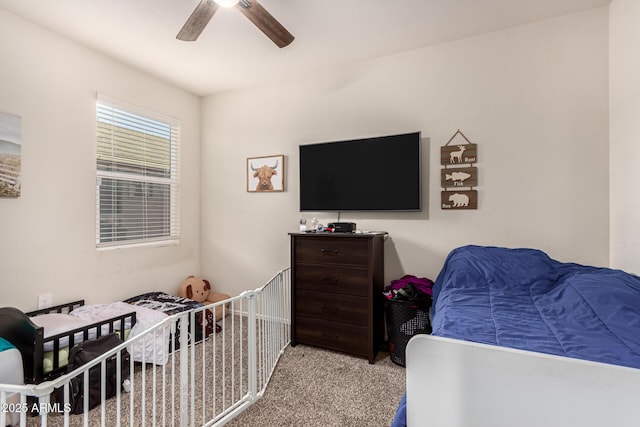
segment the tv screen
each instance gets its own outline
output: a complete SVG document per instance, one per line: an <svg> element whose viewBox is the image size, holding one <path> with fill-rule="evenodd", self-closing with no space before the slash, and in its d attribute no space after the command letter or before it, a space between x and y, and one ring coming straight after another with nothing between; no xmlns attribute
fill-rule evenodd
<svg viewBox="0 0 640 427"><path fill-rule="evenodd" d="M421 167L420 132L406 134L304 145L299 146L300 164L300 211L421 211Z"/></svg>

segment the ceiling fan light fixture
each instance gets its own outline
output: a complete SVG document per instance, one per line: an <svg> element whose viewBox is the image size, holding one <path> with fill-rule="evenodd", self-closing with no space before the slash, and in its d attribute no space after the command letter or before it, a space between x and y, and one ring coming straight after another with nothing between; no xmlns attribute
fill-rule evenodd
<svg viewBox="0 0 640 427"><path fill-rule="evenodd" d="M247 18L272 41L280 48L286 47L294 40L294 36L284 27L256 0L200 0L196 8L181 29L176 38L183 41L195 41L220 7L229 7L238 6L237 10Z"/></svg>
<svg viewBox="0 0 640 427"><path fill-rule="evenodd" d="M213 1L222 7L229 8L235 6L237 3L238 5L239 0L215 0Z"/></svg>

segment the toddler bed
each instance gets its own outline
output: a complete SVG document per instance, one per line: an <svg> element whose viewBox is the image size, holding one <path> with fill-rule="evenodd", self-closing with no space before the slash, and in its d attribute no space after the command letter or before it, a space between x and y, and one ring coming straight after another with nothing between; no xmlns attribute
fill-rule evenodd
<svg viewBox="0 0 640 427"><path fill-rule="evenodd" d="M160 292L150 292L127 299L125 302L85 305L84 299L40 310L25 313L14 307L0 308L0 335L19 349L23 360L25 382L37 384L54 378L65 373L70 349L84 340L93 339L114 331L124 340L142 333L146 329L163 320L170 315L202 307L202 303ZM167 327L158 329L153 337L149 337L128 348L133 361L163 365L167 363L170 349L170 331ZM205 339L214 331L220 331L220 326L216 324L211 311L197 313L194 327L195 343ZM174 349L179 349L180 330L175 332ZM191 322L188 333L191 331Z"/></svg>
<svg viewBox="0 0 640 427"><path fill-rule="evenodd" d="M137 295L120 302L103 304L83 305L72 310L70 314L87 322L96 322L134 311L136 315L136 321L128 337L137 336L147 329L162 321L171 315L205 307L202 303L189 299L157 291ZM154 334L132 345L127 347L132 359L137 362L163 365L167 363L171 351L180 349L180 323L173 335L173 349L171 345L172 335L169 324L162 328L157 328ZM222 328L215 323L212 311L198 310L190 315L188 325L189 342L191 342L192 325L196 343L210 336L214 331L219 332Z"/></svg>
<svg viewBox="0 0 640 427"><path fill-rule="evenodd" d="M150 292L126 299L125 302L139 308L154 310L167 316L203 307L205 306L201 303L191 299L168 294L163 292ZM194 317L195 321L192 327L192 318L190 317L188 324L189 343L192 343L191 331L193 328L195 338L193 342L197 343L208 337L214 332L220 332L221 327L215 323L214 314L211 310L202 311L198 310ZM180 349L180 344L179 340L181 332L179 329L175 332L174 343L174 349Z"/></svg>
<svg viewBox="0 0 640 427"><path fill-rule="evenodd" d="M623 271L558 262L539 250L470 246L454 249L449 255L433 287L432 336L415 336L407 347L407 392L398 409L393 426L405 425L404 412L408 412L409 426L418 425L427 418L436 425L566 425L567 419L572 419L572 425L598 425L604 418L619 427L640 420L640 409L631 401L640 391L640 279ZM521 410L523 419L508 418L514 407Z"/></svg>
<svg viewBox="0 0 640 427"><path fill-rule="evenodd" d="M88 321L74 316L69 313L84 305L84 300L77 301L27 313L13 307L6 307L0 308L0 337L4 338L19 350L22 357L25 383L38 384L44 381L52 379L66 372L67 360L70 348L84 340L92 339L105 334L115 332L126 339L129 331L136 324L136 314L133 309L128 313L121 313L112 317L95 321Z"/></svg>

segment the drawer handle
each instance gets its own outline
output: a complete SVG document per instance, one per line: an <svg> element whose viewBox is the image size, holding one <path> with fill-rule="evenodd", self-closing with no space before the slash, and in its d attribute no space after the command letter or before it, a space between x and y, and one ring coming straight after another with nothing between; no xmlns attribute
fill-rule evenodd
<svg viewBox="0 0 640 427"><path fill-rule="evenodd" d="M322 248L321 247L320 251L322 255L330 255L337 256L339 253L339 249L329 250Z"/></svg>
<svg viewBox="0 0 640 427"><path fill-rule="evenodd" d="M322 311L325 312L335 312L339 311L339 308L335 306L331 306L323 305L322 307Z"/></svg>
<svg viewBox="0 0 640 427"><path fill-rule="evenodd" d="M321 279L322 281L327 282L337 283L339 282L339 278L337 277L323 276Z"/></svg>
<svg viewBox="0 0 640 427"><path fill-rule="evenodd" d="M333 335L325 333L323 333L320 335L324 338L334 339L338 339L338 337L337 335Z"/></svg>

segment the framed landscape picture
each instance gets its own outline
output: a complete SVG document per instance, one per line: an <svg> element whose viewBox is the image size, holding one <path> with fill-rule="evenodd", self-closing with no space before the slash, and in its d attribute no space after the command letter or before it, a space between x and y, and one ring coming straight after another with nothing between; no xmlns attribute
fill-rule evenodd
<svg viewBox="0 0 640 427"><path fill-rule="evenodd" d="M268 156L247 158L247 192L280 192L284 191L284 155L274 155Z"/></svg>
<svg viewBox="0 0 640 427"><path fill-rule="evenodd" d="M20 178L21 164L21 117L10 114L0 112L0 197L19 197L21 190Z"/></svg>

